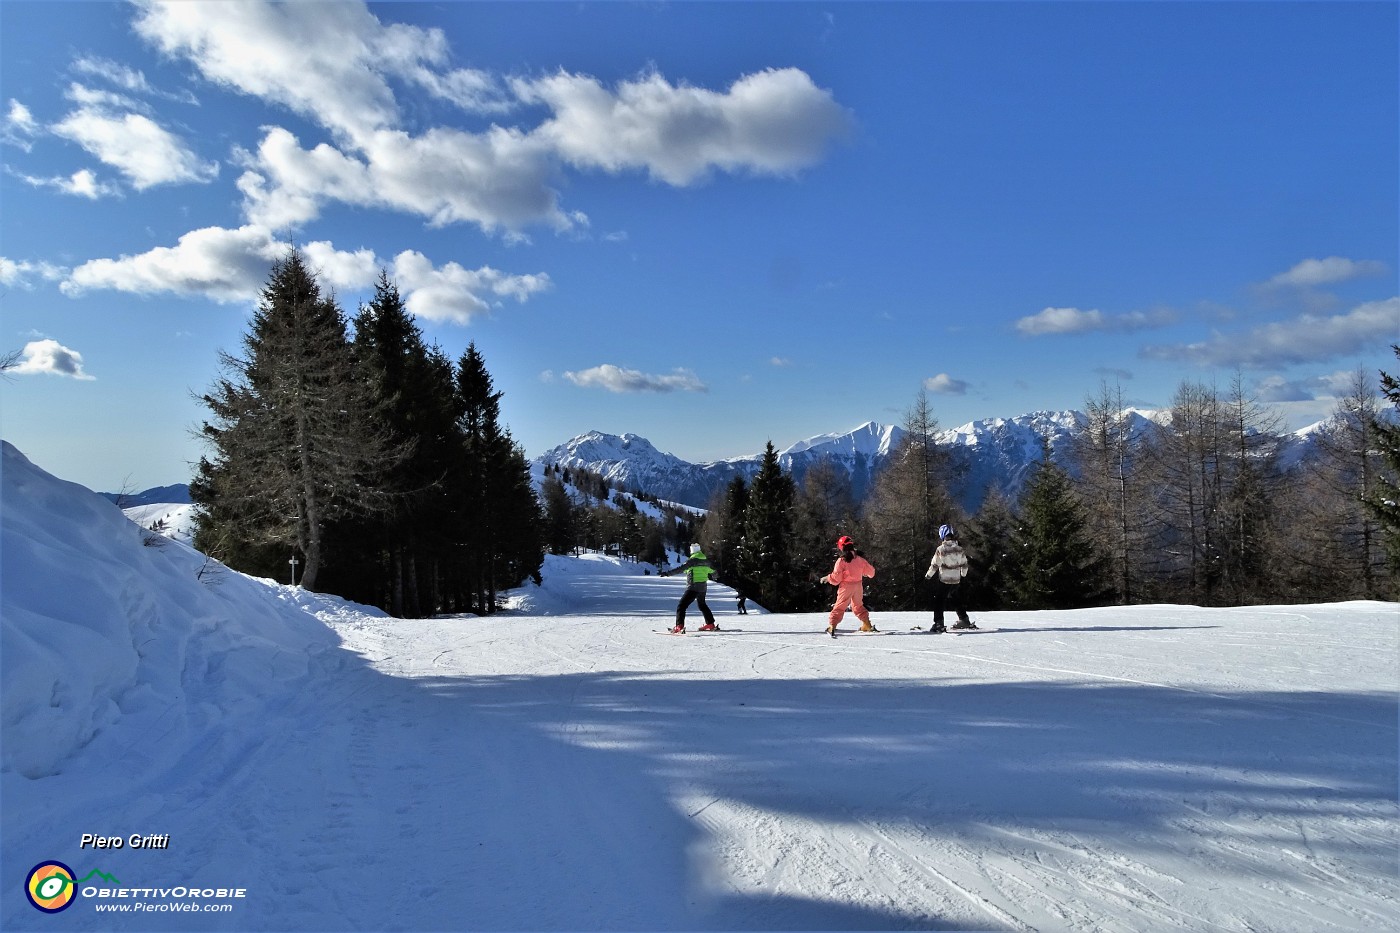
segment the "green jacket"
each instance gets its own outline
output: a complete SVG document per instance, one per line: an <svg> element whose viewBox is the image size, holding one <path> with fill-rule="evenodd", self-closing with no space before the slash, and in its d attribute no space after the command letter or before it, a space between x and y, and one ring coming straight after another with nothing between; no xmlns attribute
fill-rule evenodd
<svg viewBox="0 0 1400 933"><path fill-rule="evenodd" d="M686 563L663 574L667 576L679 573L685 573L689 584L693 586L698 585L704 585L717 573L702 551L696 551Z"/></svg>

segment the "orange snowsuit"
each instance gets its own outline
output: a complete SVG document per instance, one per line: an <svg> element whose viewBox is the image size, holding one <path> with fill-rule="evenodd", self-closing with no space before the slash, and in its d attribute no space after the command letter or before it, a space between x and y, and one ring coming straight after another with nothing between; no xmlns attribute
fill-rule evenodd
<svg viewBox="0 0 1400 933"><path fill-rule="evenodd" d="M848 607L861 622L863 628L871 625L869 615L863 603L863 578L875 576L875 570L871 564L858 554L848 561L843 557L838 557L831 573L822 580L838 587L835 603L829 615L829 620L832 627L836 626L842 619Z"/></svg>

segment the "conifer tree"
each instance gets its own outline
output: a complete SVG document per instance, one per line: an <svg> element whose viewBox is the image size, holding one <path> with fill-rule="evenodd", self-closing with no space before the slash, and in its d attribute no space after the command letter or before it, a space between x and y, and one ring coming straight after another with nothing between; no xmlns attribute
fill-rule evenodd
<svg viewBox="0 0 1400 933"><path fill-rule="evenodd" d="M1012 587L1017 575L1013 538L1016 526L1016 520L1011 504L1000 490L993 490L984 500L976 516L963 524L960 542L966 551L969 563L969 573L962 584L964 603L968 609L991 610L1006 608L1013 602Z"/></svg>
<svg viewBox="0 0 1400 933"><path fill-rule="evenodd" d="M848 534L859 537L850 477L829 461L824 460L815 464L806 471L797 493L793 559L798 583L795 608L801 610L814 610L829 602L830 588L818 581L832 568L835 541L840 535Z"/></svg>
<svg viewBox="0 0 1400 933"><path fill-rule="evenodd" d="M1106 581L1106 563L1091 536L1084 508L1076 496L1068 474L1050 459L1047 451L1025 489L1012 539L1015 577L1011 584L1016 604L1024 609L1070 609L1103 604L1111 595Z"/></svg>
<svg viewBox="0 0 1400 933"><path fill-rule="evenodd" d="M773 443L768 441L759 471L753 480L745 515L744 536L740 562L740 575L754 587L752 595L765 607L777 612L791 610L794 589L792 548L795 490L793 480L781 467Z"/></svg>
<svg viewBox="0 0 1400 933"><path fill-rule="evenodd" d="M752 595L752 582L745 577L744 552L747 516L750 498L749 486L742 476L736 476L724 489L713 496L699 532L699 539L705 553L716 570L716 577L739 592Z"/></svg>
<svg viewBox="0 0 1400 933"><path fill-rule="evenodd" d="M294 249L274 265L243 342L244 355L220 354L222 375L202 398L212 417L202 427L213 456L202 458L190 492L201 512L197 542L216 556L228 555L238 567L242 559L267 560L273 548L287 553L293 548L305 558L301 585L315 591L331 551L326 532L336 521L384 508L383 479L398 461L389 443L373 430L369 399L355 371L344 316L334 300L324 296L299 251Z"/></svg>
<svg viewBox="0 0 1400 933"><path fill-rule="evenodd" d="M1368 502L1373 514L1380 524L1388 556L1388 566L1392 588L1400 581L1400 377L1381 370L1380 383L1383 396L1391 403L1393 410L1389 418L1376 417L1374 426L1375 442L1381 458L1374 490ZM1400 345L1391 345L1395 356L1400 360Z"/></svg>
<svg viewBox="0 0 1400 933"><path fill-rule="evenodd" d="M500 392L496 390L479 352L472 342L457 363L455 401L460 448L452 478L455 495L456 543L460 545L458 597L462 609L483 614L495 611L497 591L537 574L543 559L542 516L530 481L528 461L499 422Z"/></svg>
<svg viewBox="0 0 1400 933"><path fill-rule="evenodd" d="M375 602L397 616L421 617L437 610L431 570L445 557L447 533L443 480L449 471L454 432L449 365L439 350L426 348L420 331L387 273L381 272L372 301L361 308L355 319L354 351L363 381L376 402L373 412L382 433L403 459L386 477L385 485L392 495L387 511L348 530L363 551L375 557L372 566L357 568L358 577L371 576L384 595Z"/></svg>

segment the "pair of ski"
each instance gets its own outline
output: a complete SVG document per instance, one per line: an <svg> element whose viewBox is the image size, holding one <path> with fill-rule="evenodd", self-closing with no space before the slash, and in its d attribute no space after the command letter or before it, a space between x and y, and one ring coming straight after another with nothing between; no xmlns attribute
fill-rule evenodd
<svg viewBox="0 0 1400 933"><path fill-rule="evenodd" d="M670 629L662 630L653 630L655 633L674 636L703 635L714 635L739 632L743 630L733 629L717 629L708 630L700 629L676 631Z"/></svg>
<svg viewBox="0 0 1400 933"><path fill-rule="evenodd" d="M960 635L984 632L995 631L995 629L980 628L982 627L960 629L956 628L947 628L940 632L935 632L918 627L910 628L910 633L937 634L947 634Z"/></svg>

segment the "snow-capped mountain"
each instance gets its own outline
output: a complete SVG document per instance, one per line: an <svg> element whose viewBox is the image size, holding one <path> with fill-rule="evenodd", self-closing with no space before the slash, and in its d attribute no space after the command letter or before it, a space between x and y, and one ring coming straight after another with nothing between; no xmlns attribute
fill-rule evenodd
<svg viewBox="0 0 1400 933"><path fill-rule="evenodd" d="M737 476L751 481L761 467L762 454L698 464L693 464L656 449L649 441L632 433L619 436L590 431L540 455L535 462L590 470L628 488L636 488L658 496L702 508ZM990 488L1001 486L1014 496L1041 453L1043 438L1054 453L1083 424L1084 416L1077 412L1039 412L1015 418L979 421L936 434L936 441L952 454L950 485L965 508L976 509ZM902 427L868 422L844 433L824 434L800 441L779 452L779 462L800 484L808 470L818 463L831 463L851 477L853 494L859 499L868 492L874 475L905 437Z"/></svg>
<svg viewBox="0 0 1400 933"><path fill-rule="evenodd" d="M1015 417L979 420L935 434L936 441L949 455L949 488L964 510L974 514L991 491L998 488L1013 500L1018 496L1047 445L1053 460L1068 467L1069 442L1086 428L1089 418L1080 411L1037 411ZM738 475L750 481L761 467L762 454L696 464L656 449L648 440L635 434L613 435L590 431L536 457L539 464L588 469L626 488L702 508ZM874 476L905 436L902 427L868 422L844 433L820 435L798 442L779 452L779 463L800 483L808 470L817 463L829 462L848 474L857 500L867 493ZM1283 436L1283 464L1289 468L1307 457L1322 426L1316 425ZM1135 437L1161 430L1165 412L1131 409L1126 411L1130 433Z"/></svg>

